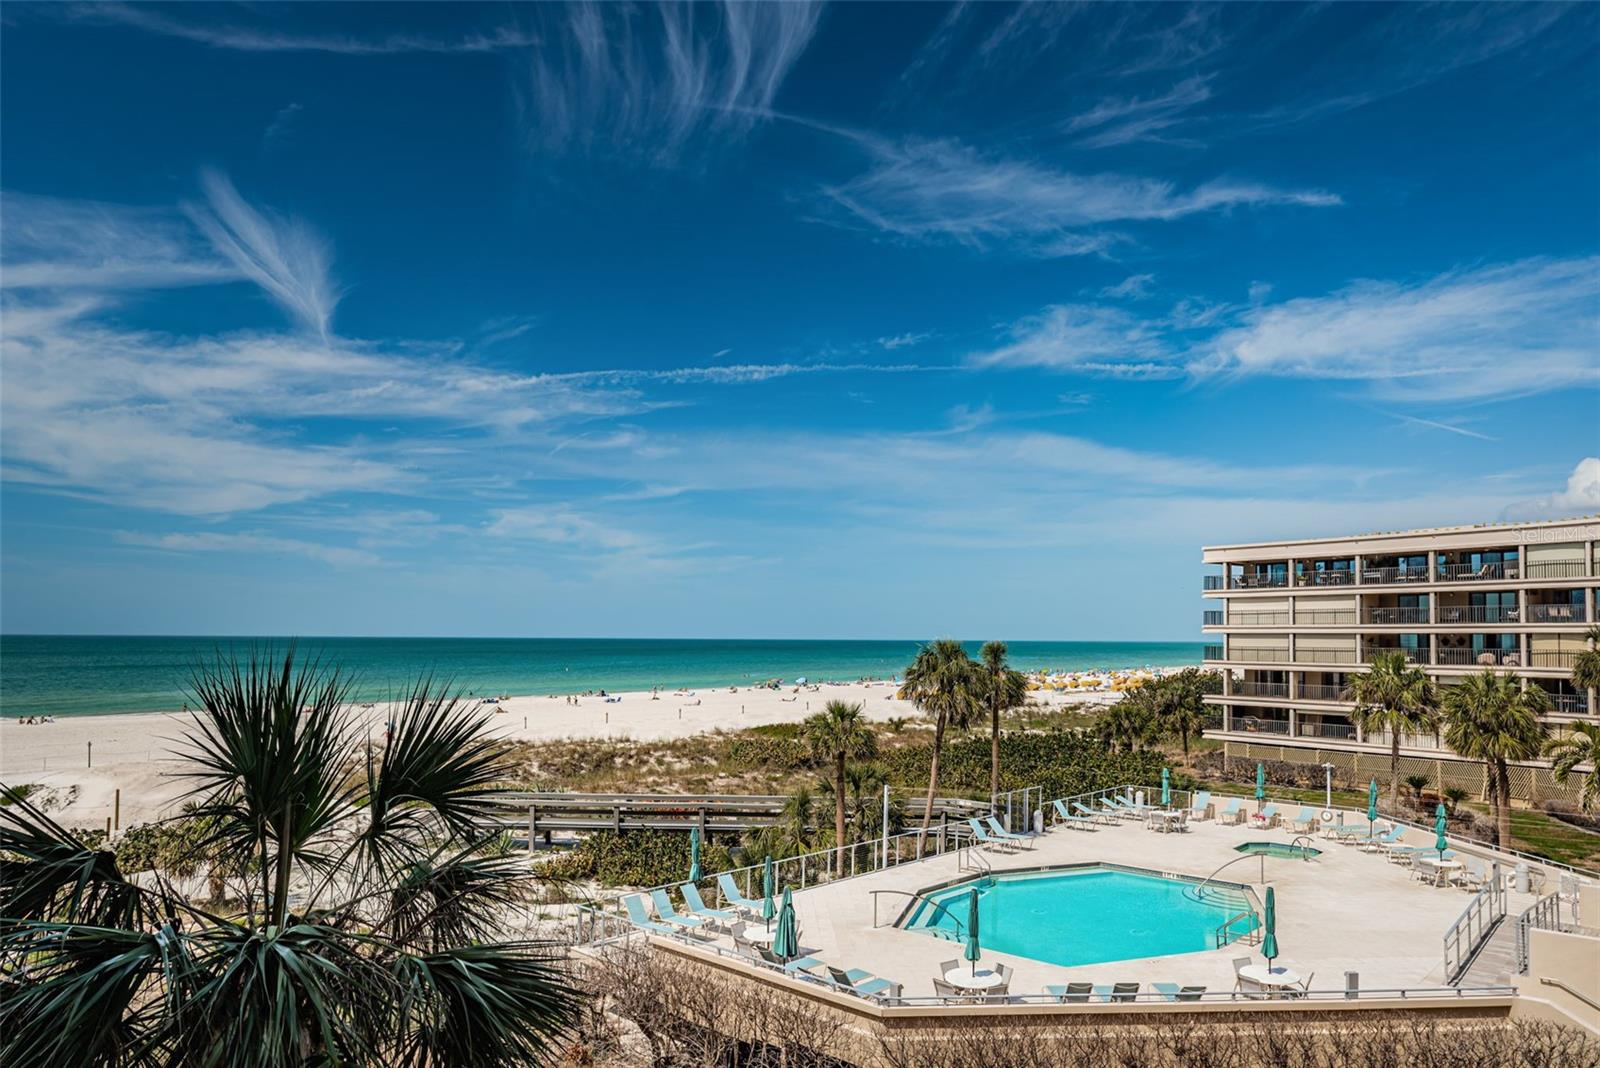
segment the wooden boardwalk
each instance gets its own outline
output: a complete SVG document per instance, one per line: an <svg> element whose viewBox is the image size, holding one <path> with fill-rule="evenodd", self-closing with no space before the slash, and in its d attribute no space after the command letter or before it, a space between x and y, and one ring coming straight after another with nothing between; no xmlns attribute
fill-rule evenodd
<svg viewBox="0 0 1600 1068"><path fill-rule="evenodd" d="M1461 987L1483 987L1509 984L1517 972L1515 945L1516 917L1508 915L1501 919L1464 974L1455 985Z"/></svg>

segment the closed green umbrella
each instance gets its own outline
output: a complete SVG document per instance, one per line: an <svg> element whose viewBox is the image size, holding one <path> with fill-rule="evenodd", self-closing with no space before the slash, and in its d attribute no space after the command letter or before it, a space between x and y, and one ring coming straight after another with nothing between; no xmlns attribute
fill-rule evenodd
<svg viewBox="0 0 1600 1068"><path fill-rule="evenodd" d="M792 901L791 889L786 886L782 896L782 904L778 914L777 930L773 938L772 949L774 955L786 961L798 956L798 937L796 916Z"/></svg>
<svg viewBox="0 0 1600 1068"><path fill-rule="evenodd" d="M1447 832L1447 817L1445 807L1442 802L1437 805L1435 825L1436 837L1435 847L1442 862L1444 852L1448 849Z"/></svg>
<svg viewBox="0 0 1600 1068"><path fill-rule="evenodd" d="M1369 843L1373 833L1373 825L1378 817L1378 786L1374 777L1369 785L1367 816L1369 823Z"/></svg>
<svg viewBox="0 0 1600 1068"><path fill-rule="evenodd" d="M1258 812L1265 797L1265 778L1264 763L1258 762L1256 773L1255 798L1258 804Z"/></svg>
<svg viewBox="0 0 1600 1068"><path fill-rule="evenodd" d="M979 892L975 889L970 893L969 904L967 937L964 954L965 959L972 963L972 969L975 974L975 966L981 955L981 950L979 938Z"/></svg>
<svg viewBox="0 0 1600 1068"><path fill-rule="evenodd" d="M1265 933L1262 950L1263 955L1269 963L1269 970L1273 960L1280 954L1275 931L1275 896L1274 889L1269 886L1266 891L1265 910Z"/></svg>
<svg viewBox="0 0 1600 1068"><path fill-rule="evenodd" d="M764 859L763 872L763 893L762 916L769 931L771 927L771 923L776 911L774 900L774 869L772 856L768 855Z"/></svg>
<svg viewBox="0 0 1600 1068"><path fill-rule="evenodd" d="M1170 781L1170 770L1163 766L1161 776L1161 802L1164 807L1169 808L1171 804Z"/></svg>
<svg viewBox="0 0 1600 1068"><path fill-rule="evenodd" d="M701 842L699 828L691 828L691 857L688 878L689 882L698 882L702 877L701 861L700 857L701 849Z"/></svg>

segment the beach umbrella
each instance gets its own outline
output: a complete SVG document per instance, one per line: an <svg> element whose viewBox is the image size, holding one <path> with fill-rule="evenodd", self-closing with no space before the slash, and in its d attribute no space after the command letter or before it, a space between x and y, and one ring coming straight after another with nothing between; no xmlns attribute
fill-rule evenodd
<svg viewBox="0 0 1600 1068"><path fill-rule="evenodd" d="M975 974L975 966L981 955L981 950L979 938L979 894L975 888L970 894L969 903L967 935L964 956L972 965L972 969Z"/></svg>
<svg viewBox="0 0 1600 1068"><path fill-rule="evenodd" d="M701 858L701 841L699 827L691 828L690 852L691 856L688 878L689 882L698 882L702 877Z"/></svg>
<svg viewBox="0 0 1600 1068"><path fill-rule="evenodd" d="M774 868L772 856L768 855L764 859L763 872L763 892L762 915L769 931L771 927L771 923L776 911L774 901Z"/></svg>
<svg viewBox="0 0 1600 1068"><path fill-rule="evenodd" d="M1163 766L1161 776L1161 802L1164 807L1170 807L1171 803L1170 782L1170 770Z"/></svg>
<svg viewBox="0 0 1600 1068"><path fill-rule="evenodd" d="M1256 773L1255 798L1258 802L1258 811L1265 796L1265 778L1264 763L1258 762Z"/></svg>
<svg viewBox="0 0 1600 1068"><path fill-rule="evenodd" d="M773 938L772 951L775 956L786 961L798 955L798 937L796 917L790 888L786 886L782 896L782 904L778 914L777 930Z"/></svg>
<svg viewBox="0 0 1600 1068"><path fill-rule="evenodd" d="M1272 961L1280 954L1275 931L1276 917L1274 889L1269 886L1266 891L1265 910L1265 933L1262 950L1263 955L1269 963L1269 969Z"/></svg>
<svg viewBox="0 0 1600 1068"><path fill-rule="evenodd" d="M1444 852L1448 849L1447 832L1447 816L1445 807L1442 802L1437 805L1435 824L1436 838L1435 847L1442 861Z"/></svg>
<svg viewBox="0 0 1600 1068"><path fill-rule="evenodd" d="M1369 823L1369 842L1373 833L1373 825L1378 817L1378 786L1374 777L1369 785L1367 816Z"/></svg>

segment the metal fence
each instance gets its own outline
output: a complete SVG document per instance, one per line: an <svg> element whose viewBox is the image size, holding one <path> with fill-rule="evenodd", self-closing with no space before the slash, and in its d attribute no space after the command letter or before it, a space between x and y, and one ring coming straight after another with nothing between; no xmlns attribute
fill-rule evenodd
<svg viewBox="0 0 1600 1068"><path fill-rule="evenodd" d="M1500 867L1498 863L1492 866L1491 875L1460 916L1444 934L1443 951L1447 982L1454 984L1465 972L1480 948L1506 914L1506 895Z"/></svg>

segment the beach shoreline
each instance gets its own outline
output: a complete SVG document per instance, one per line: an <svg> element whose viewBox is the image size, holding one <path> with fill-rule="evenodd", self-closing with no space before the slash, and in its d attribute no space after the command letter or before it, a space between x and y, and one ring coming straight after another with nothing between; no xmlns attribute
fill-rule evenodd
<svg viewBox="0 0 1600 1068"><path fill-rule="evenodd" d="M33 784L52 800L51 816L69 826L102 826L112 816L124 827L170 815L186 786L175 754L193 727L193 713L135 712L62 717L46 723L20 724L12 717L0 722L0 781L11 787ZM818 682L802 685L687 688L672 691L470 697L489 717L492 736L512 741L543 742L571 739L657 741L801 720L833 700L862 703L866 717L877 722L918 716L914 705L896 697L897 681L878 680L867 682ZM1030 676L1030 698L1050 708L1117 700L1112 682L1180 670L1184 665ZM375 702L352 706L376 741L381 739L391 705Z"/></svg>

